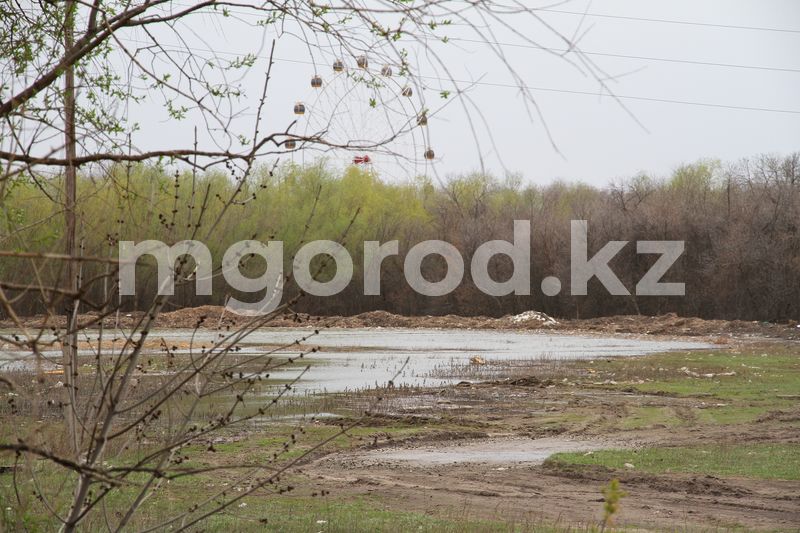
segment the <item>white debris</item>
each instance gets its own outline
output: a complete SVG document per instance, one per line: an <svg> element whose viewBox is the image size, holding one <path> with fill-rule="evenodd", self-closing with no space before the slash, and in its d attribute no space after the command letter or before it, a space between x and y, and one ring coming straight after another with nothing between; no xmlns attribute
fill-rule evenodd
<svg viewBox="0 0 800 533"><path fill-rule="evenodd" d="M510 316L509 319L512 323L517 324L533 321L539 322L543 325L558 325L558 321L546 314L541 312L531 310L515 315Z"/></svg>
<svg viewBox="0 0 800 533"><path fill-rule="evenodd" d="M717 373L708 373L700 374L696 372L690 370L686 367L683 367L678 370L691 377L696 377L711 378L723 376L736 376L736 371Z"/></svg>
<svg viewBox="0 0 800 533"><path fill-rule="evenodd" d="M624 463L624 465L623 466L628 469L633 469L636 467L631 463Z"/></svg>

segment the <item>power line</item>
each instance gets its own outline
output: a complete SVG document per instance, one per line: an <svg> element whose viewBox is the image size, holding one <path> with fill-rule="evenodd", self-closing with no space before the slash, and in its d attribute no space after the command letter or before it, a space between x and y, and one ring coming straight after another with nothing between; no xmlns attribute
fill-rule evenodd
<svg viewBox="0 0 800 533"><path fill-rule="evenodd" d="M530 8L531 11L536 11L589 17L648 22L707 27L729 29L759 31L800 34L800 29L764 27L703 22L680 20L628 16L597 13L587 13L576 11L562 10L554 8ZM228 8L227 11L233 14L252 15L252 11L237 10ZM178 6L189 7L185 4L180 4L175 2ZM214 6L206 6L211 9Z"/></svg>
<svg viewBox="0 0 800 533"><path fill-rule="evenodd" d="M760 70L769 71L800 73L800 68L794 68L772 67L757 65L750 65L681 59L631 55L612 53L587 51L580 49L575 51L587 55L651 61L709 66ZM499 42L453 37L448 40L454 41L489 44L501 46L542 50L558 53L567 53L572 50L566 49L553 48L528 44Z"/></svg>
<svg viewBox="0 0 800 533"><path fill-rule="evenodd" d="M733 105L663 98L632 95L623 95L614 93L604 95L622 100L641 101L712 108L764 112L786 114L800 114L800 110L752 106ZM556 88L493 82L460 80L431 76L419 75L418 78L448 83L466 84L472 86L482 86L528 90L533 91L592 96L601 96L605 94L594 91L586 91ZM282 62L318 66L313 61L283 58L273 58L274 61ZM193 48L193 50L241 57L247 54L199 48ZM164 49L170 49L177 52L190 53L188 49L166 45L159 45ZM255 56L262 59L269 59L268 56L259 55ZM141 44L148 44L129 39L124 40Z"/></svg>
<svg viewBox="0 0 800 533"><path fill-rule="evenodd" d="M774 32L800 34L800 29L775 28L713 23L668 19L638 17L593 13L588 13L556 9L552 8L532 8L533 11L540 11L581 16L625 20L684 25L711 27L717 28Z"/></svg>
<svg viewBox="0 0 800 533"><path fill-rule="evenodd" d="M626 100L633 100L703 107L765 112L789 114L800 114L800 110L796 110L762 107L719 104L704 102L629 95L622 95L614 93L605 96ZM491 82L460 80L450 79L431 76L419 75L418 78L428 79L442 82L494 87L520 89L535 91L594 96L601 96L604 94L596 92L533 86ZM273 58L277 61L313 65L314 63L310 61L296 60L280 58Z"/></svg>
<svg viewBox="0 0 800 533"><path fill-rule="evenodd" d="M766 112L792 114L800 114L800 110L793 110L774 108L718 104L708 102L704 102L629 95L623 95L614 93L605 95L614 98L623 99L684 105L728 109ZM505 88L524 89L534 91L561 93L594 96L603 96L602 93L595 92L543 87L527 86L489 82L470 82L466 81L452 80L458 83L471 83L474 85L479 85Z"/></svg>
<svg viewBox="0 0 800 533"><path fill-rule="evenodd" d="M790 68L765 66L682 59L633 55L613 53L585 51L581 49L580 53L591 56L619 58L670 63L720 67L768 71L800 73L800 68ZM792 33L800 33L800 30L716 24L662 19L654 19L587 13L586 16L590 16L642 21L717 27L724 28L783 32ZM469 42L473 43L543 50L558 53L568 53L570 49L561 49L529 44L513 43L454 37L449 37L449 41ZM584 15L584 13L546 8L532 10L578 15ZM231 13L244 14L250 14L249 12L237 10L230 10Z"/></svg>

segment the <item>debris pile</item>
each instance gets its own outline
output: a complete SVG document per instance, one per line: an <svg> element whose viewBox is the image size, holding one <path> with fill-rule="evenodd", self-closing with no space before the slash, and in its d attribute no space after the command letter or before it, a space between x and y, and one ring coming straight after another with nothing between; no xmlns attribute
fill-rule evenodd
<svg viewBox="0 0 800 533"><path fill-rule="evenodd" d="M538 322L545 326L555 326L559 324L555 319L544 313L538 311L530 310L519 314L510 316L509 319L513 324L519 324L534 321Z"/></svg>

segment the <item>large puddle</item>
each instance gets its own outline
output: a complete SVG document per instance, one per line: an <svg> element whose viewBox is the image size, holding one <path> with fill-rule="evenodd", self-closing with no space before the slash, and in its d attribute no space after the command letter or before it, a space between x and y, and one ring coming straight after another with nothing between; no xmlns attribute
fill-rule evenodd
<svg viewBox="0 0 800 533"><path fill-rule="evenodd" d="M406 463L414 465L442 465L460 463L493 464L504 464L525 463L540 464L556 452L589 452L608 447L607 443L556 438L525 439L513 438L511 439L488 439L441 445L410 448L393 448L369 451L359 454L358 459L367 464Z"/></svg>
<svg viewBox="0 0 800 533"><path fill-rule="evenodd" d="M476 330L441 330L373 328L369 329L326 329L304 342L305 346L319 346L321 350L308 360L315 363L294 387L296 394L337 392L386 386L391 379L395 386L414 386L433 387L449 385L472 377L465 369L475 356L490 364L494 361L522 361L591 359L603 357L643 355L673 350L704 349L712 346L701 342L649 340L527 332ZM289 344L309 336L312 331L306 328L268 328L251 333L242 345L239 355L264 353L266 346ZM151 339L162 338L168 343L189 341L194 332L194 346L207 345L219 337L215 331L157 330L151 333ZM23 367L31 364L31 359L20 352L0 347L0 371ZM295 380L301 371L296 368L271 373L271 379ZM54 350L44 354L58 362L60 352ZM294 352L286 351L276 356L291 356Z"/></svg>

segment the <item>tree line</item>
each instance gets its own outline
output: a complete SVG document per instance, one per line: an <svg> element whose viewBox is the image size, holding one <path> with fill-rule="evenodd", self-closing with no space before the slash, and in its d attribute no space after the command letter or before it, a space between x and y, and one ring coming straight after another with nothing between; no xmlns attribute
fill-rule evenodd
<svg viewBox="0 0 800 533"><path fill-rule="evenodd" d="M562 182L541 186L525 184L519 176L497 178L480 172L437 181L426 178L390 183L368 169L353 167L338 171L322 162L309 166L261 167L244 183L221 172L170 172L158 165L113 165L100 175L84 174L78 180L79 239L82 256L114 258L121 240L156 239L171 244L194 234L209 247L217 267L227 247L244 239L284 241L285 272L291 272L292 256L302 244L319 239L339 240L350 252L354 265L353 280L345 291L331 298L304 297L294 308L316 314L353 314L378 309L403 314L503 315L535 308L557 317L590 317L623 314L660 314L672 312L687 316L771 321L800 318L800 152L786 156L763 155L728 164L707 160L681 166L666 177L654 177L644 173L600 187ZM3 202L3 249L58 251L64 230L59 199L62 176L19 175L8 187ZM470 282L469 260L480 244L495 239L513 241L513 220L531 220L531 295L495 297L484 294ZM460 251L467 266L461 286L444 297L418 295L403 279L403 256L412 245L433 238L451 243ZM633 295L613 296L593 278L587 296L570 296L570 220L587 220L589 257L610 241L631 241L609 264ZM658 257L636 253L636 240L683 240L686 251L663 279L686 283L686 296L635 296L634 287ZM112 283L88 283L103 274L104 264L83 262L81 276L88 301L114 300L124 310L142 309L156 295L155 261L144 255L137 266L136 296L119 298ZM400 254L383 261L381 296L363 295L363 241L400 241ZM16 257L0 257L0 269L7 291L37 283L56 285L58 264L33 273ZM224 303L232 291L217 274L211 296L196 296L191 278L177 282L172 308ZM20 290L17 313L42 312L40 295ZM512 266L510 258L500 255L490 261L490 273L496 281L510 278ZM422 274L431 282L443 278L445 262L433 255L423 262ZM547 276L558 276L564 288L557 296L545 296L538 283ZM262 259L253 258L242 263L243 273L257 277L264 268ZM331 277L335 267L319 257L320 280Z"/></svg>

